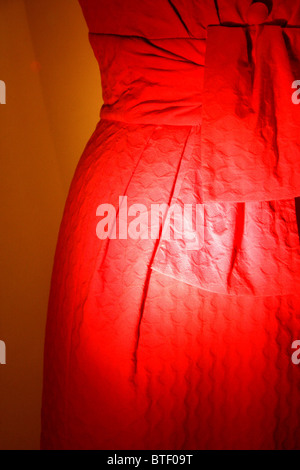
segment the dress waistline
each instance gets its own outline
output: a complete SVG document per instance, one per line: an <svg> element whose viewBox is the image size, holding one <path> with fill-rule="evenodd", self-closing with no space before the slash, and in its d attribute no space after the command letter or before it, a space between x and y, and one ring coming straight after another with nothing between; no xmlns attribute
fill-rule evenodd
<svg viewBox="0 0 300 470"><path fill-rule="evenodd" d="M204 72L204 64L206 43L205 39L186 38L178 39L149 39L138 37L131 37L90 34L90 41L101 70L103 100L104 104L101 109L101 118L108 120L123 121L129 123L193 126L201 124L202 118L202 99Z"/></svg>

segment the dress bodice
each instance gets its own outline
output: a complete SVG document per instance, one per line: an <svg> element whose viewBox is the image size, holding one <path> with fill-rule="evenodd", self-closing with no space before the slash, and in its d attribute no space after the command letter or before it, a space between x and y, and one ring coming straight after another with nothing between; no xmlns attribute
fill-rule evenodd
<svg viewBox="0 0 300 470"><path fill-rule="evenodd" d="M247 24L252 6L254 2L250 0L147 0L140 1L136 0L79 0L90 31L91 33L141 36L149 38L168 38L189 37L201 38L206 35L207 26L219 24L228 25L243 25ZM295 0L265 0L261 2L267 6L269 15L265 19L265 23L295 26L300 26L300 4Z"/></svg>
<svg viewBox="0 0 300 470"><path fill-rule="evenodd" d="M101 111L101 118L132 123L166 125L201 125L201 169L203 181L203 202L216 201L243 201L285 199L300 195L300 122L299 109L292 100L293 90L300 78L300 2L295 0L254 2L247 0L196 0L148 1L126 0L80 0L89 28L91 43L100 66L104 104Z"/></svg>

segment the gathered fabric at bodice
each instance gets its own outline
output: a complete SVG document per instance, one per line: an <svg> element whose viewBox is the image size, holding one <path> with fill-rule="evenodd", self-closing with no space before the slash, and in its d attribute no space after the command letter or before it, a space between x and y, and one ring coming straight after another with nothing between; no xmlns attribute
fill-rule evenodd
<svg viewBox="0 0 300 470"><path fill-rule="evenodd" d="M132 123L165 125L201 125L205 51L206 43L204 39L150 39L143 38L90 34L90 41L100 66L102 81L103 105L101 111L101 118Z"/></svg>
<svg viewBox="0 0 300 470"><path fill-rule="evenodd" d="M195 245L188 240L161 240L151 268L188 283L211 291L235 295L270 295L292 292L300 281L300 251L294 198L300 195L300 108L294 99L300 74L300 2L279 0L259 2L245 1L180 0L160 1L80 0L90 31L90 41L100 67L103 93L102 120L130 125L153 126L161 132L160 148L162 165L171 145L173 149L178 145L167 138L166 126L186 127L186 142L178 144L179 164L173 187L171 202L184 208L185 204L201 205L202 220Z"/></svg>
<svg viewBox="0 0 300 470"><path fill-rule="evenodd" d="M164 125L203 125L200 133L202 184L202 202L272 200L300 196L300 113L294 99L300 78L300 27L295 24L299 8L296 2L275 2L264 24L247 25L247 9L258 4L250 2L167 2L157 2L159 9L153 7L151 23L150 1L140 6L132 0L126 3L126 10L118 20L102 24L100 12L107 2L87 2L81 1L91 25L90 41L100 66L104 103L101 110L101 118L132 123ZM163 21L173 26L172 38L167 36ZM89 13L94 7L94 16L89 18ZM160 23L162 30L156 31ZM132 35L128 29L132 25ZM136 20L133 24L133 14Z"/></svg>

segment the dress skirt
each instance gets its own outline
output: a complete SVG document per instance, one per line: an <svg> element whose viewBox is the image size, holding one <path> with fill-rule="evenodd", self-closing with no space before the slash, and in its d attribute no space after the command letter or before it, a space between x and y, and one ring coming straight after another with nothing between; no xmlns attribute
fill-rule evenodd
<svg viewBox="0 0 300 470"><path fill-rule="evenodd" d="M97 209L103 203L114 206L118 216L119 195L126 196L128 207L139 202L148 208L153 204L171 202L188 137L200 127L126 123L101 119L81 158L70 189L60 230L53 272L46 335L42 422L42 449L135 449L177 450L192 449L300 449L300 369L292 361L292 342L300 338L300 292L263 295L232 295L205 289L153 268L160 239L127 237L106 238L97 236L97 225L100 219ZM217 238L223 230L231 230L222 224L229 214L224 205L215 204L212 224L206 218L207 236L211 244L213 229ZM288 226L294 237L298 236L294 205L290 201L282 201L290 217L277 219L280 228ZM245 202L243 207L259 214L263 206ZM227 255L232 259L238 236L227 247ZM237 226L242 213L235 210L231 231ZM276 233L265 230L262 236L268 240L276 238ZM272 213L281 211L274 201ZM258 225L268 220L268 212L264 209L265 218ZM283 238L282 246L290 238Z"/></svg>

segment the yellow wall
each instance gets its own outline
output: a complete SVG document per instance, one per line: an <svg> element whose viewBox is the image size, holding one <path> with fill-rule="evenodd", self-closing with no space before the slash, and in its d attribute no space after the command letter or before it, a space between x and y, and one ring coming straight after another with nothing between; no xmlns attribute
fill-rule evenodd
<svg viewBox="0 0 300 470"><path fill-rule="evenodd" d="M51 271L58 228L68 187L77 162L98 118L100 103L100 87L99 72L87 39L87 29L77 0L0 0L0 79L5 81L7 89L7 103L0 106L0 152L1 256L0 289L0 340L5 340L7 351L7 365L0 365L0 449L37 449L39 444L43 348L45 322Z"/></svg>

